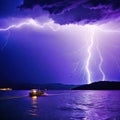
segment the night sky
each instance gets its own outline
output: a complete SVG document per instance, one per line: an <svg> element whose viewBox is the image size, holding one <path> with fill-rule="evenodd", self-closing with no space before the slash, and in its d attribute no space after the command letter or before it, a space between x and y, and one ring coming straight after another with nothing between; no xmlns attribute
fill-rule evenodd
<svg viewBox="0 0 120 120"><path fill-rule="evenodd" d="M107 80L112 81L120 81L120 0L11 0L0 0L0 83L6 82L29 83L53 83L76 84L81 84L93 82L98 81L103 81Z"/></svg>

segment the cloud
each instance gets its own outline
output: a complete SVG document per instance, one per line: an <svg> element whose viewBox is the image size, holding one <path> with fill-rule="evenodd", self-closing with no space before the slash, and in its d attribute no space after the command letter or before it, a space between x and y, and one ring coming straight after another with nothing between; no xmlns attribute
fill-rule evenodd
<svg viewBox="0 0 120 120"><path fill-rule="evenodd" d="M120 16L120 1L118 0L24 0L22 5L20 5L20 8L23 9L32 9L37 5L39 5L43 10L48 11L51 18L54 19L55 22L61 24L78 23L78 22L85 23L91 23L104 20L108 20L112 19L117 18Z"/></svg>

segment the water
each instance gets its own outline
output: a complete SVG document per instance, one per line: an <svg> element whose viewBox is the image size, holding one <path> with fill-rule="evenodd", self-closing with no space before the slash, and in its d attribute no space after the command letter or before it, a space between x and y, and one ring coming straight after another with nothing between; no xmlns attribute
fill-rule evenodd
<svg viewBox="0 0 120 120"><path fill-rule="evenodd" d="M44 97L34 98L33 99L28 96L28 91L0 91L0 120L120 120L120 91L71 91L67 90L69 91L48 91L47 90L48 96Z"/></svg>

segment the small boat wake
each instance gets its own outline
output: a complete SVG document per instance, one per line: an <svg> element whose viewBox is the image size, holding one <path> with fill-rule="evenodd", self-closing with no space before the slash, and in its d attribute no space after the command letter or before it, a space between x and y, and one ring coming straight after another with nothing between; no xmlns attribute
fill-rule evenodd
<svg viewBox="0 0 120 120"><path fill-rule="evenodd" d="M0 97L0 101L3 100L7 100L16 99L30 97L28 96L32 97L36 96L37 97L41 97L54 96L60 96L61 94L61 96L66 94L68 93L52 93L54 94L50 93L52 94L44 92L42 92L42 94L40 90L39 93L36 94L36 93L33 94L32 92L32 95L30 94L31 92L27 95L19 96L12 96Z"/></svg>
<svg viewBox="0 0 120 120"><path fill-rule="evenodd" d="M28 95L24 95L26 96L16 96L4 97L0 97L0 100L4 100L15 99L28 97Z"/></svg>
<svg viewBox="0 0 120 120"><path fill-rule="evenodd" d="M48 96L58 96L63 95L67 95L69 93L59 93L53 94L55 93L51 94L48 94Z"/></svg>

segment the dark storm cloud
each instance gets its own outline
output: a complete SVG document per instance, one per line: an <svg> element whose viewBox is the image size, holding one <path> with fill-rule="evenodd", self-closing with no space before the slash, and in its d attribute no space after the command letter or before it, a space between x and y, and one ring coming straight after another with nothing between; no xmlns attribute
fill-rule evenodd
<svg viewBox="0 0 120 120"><path fill-rule="evenodd" d="M99 9L99 6L103 6L105 8L111 8L113 10L119 9L120 7L120 1L118 0L90 0L86 3L89 5L91 5L91 7L95 7Z"/></svg>
<svg viewBox="0 0 120 120"><path fill-rule="evenodd" d="M120 13L120 1L118 0L24 0L23 4L19 7L22 9L26 9L29 8L31 9L35 7L33 6L39 5L45 10L49 12L50 13L50 17L54 19L55 21L56 22L62 24L72 23L81 22L95 22L101 20L109 19L114 17L118 17Z"/></svg>

